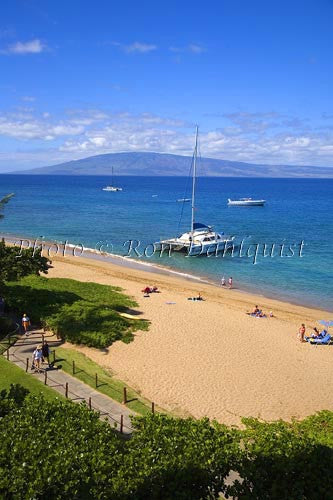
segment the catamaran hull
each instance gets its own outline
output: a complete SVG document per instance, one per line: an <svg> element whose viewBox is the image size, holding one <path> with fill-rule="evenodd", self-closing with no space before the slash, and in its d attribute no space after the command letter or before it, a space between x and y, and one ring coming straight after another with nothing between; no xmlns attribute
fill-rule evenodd
<svg viewBox="0 0 333 500"><path fill-rule="evenodd" d="M212 243L204 245L196 244L189 245L187 244L180 244L171 240L167 240L156 243L156 249L163 252L165 254L175 252L185 253L189 256L197 256L201 255L206 256L220 253L225 252L234 245L233 238L216 243Z"/></svg>
<svg viewBox="0 0 333 500"><path fill-rule="evenodd" d="M242 201L236 201L229 200L228 202L228 206L264 206L265 202L265 200L260 200Z"/></svg>

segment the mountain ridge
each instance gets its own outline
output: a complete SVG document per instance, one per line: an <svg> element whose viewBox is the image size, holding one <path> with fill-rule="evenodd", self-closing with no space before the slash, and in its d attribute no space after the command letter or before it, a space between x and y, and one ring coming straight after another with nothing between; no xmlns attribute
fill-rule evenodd
<svg viewBox="0 0 333 500"><path fill-rule="evenodd" d="M35 168L11 173L19 175L111 175L111 168L114 167L117 175L156 176L183 176L187 175L190 167L191 157L166 153L144 152L123 152L102 154L49 166ZM282 165L257 164L204 157L200 161L198 175L229 177L263 177L318 178L333 178L333 167Z"/></svg>

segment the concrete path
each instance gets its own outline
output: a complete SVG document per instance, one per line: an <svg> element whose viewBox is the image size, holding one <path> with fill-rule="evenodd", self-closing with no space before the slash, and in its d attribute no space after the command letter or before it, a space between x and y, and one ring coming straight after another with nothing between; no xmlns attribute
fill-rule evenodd
<svg viewBox="0 0 333 500"><path fill-rule="evenodd" d="M132 429L130 415L136 414L123 405L100 393L69 374L57 368L48 368L46 364L42 364L42 373L35 373L30 369L33 351L38 344L42 344L42 334L47 339L51 352L60 342L55 337L40 330L32 330L28 337L21 336L13 346L9 350L9 360L26 371L27 359L29 357L29 367L27 373L32 376L37 378L50 387L65 396L66 394L66 382L68 385L68 398L77 403L84 401L89 405L89 399L91 403L91 408L100 412L100 418L104 420L107 419L109 423L119 431L128 435L132 433ZM7 352L3 355L7 356Z"/></svg>

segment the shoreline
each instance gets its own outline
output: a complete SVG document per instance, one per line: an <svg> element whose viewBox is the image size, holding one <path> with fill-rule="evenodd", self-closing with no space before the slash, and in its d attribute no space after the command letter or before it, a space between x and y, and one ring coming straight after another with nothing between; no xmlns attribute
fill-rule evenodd
<svg viewBox="0 0 333 500"><path fill-rule="evenodd" d="M12 244L23 241L35 244L37 248L40 243L44 245L49 252L55 245L59 245L59 251L62 252L61 246L66 248L64 249L69 252L61 255L65 258L69 257L87 259L99 262L103 262L112 264L129 269L135 270L168 276L174 276L194 283L198 283L198 285L205 284L222 290L218 280L215 281L207 276L202 276L184 272L184 271L155 263L151 263L130 257L112 253L105 252L73 243L48 240L39 240L35 237L24 237L6 233L0 233L0 237L5 239L6 243ZM254 296L261 300L270 300L314 310L320 312L325 311L328 315L329 312L305 302L298 301L294 301L289 298L286 300L280 294L272 292L271 294L260 293L256 290L252 290L241 283L241 288L235 287L232 289L240 293L253 297ZM50 261L59 255L49 255ZM73 255L73 252L83 252L79 255Z"/></svg>

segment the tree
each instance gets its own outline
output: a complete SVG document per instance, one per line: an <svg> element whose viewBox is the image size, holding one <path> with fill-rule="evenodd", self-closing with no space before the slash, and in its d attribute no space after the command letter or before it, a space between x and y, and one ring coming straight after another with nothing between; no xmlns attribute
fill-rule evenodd
<svg viewBox="0 0 333 500"><path fill-rule="evenodd" d="M4 216L1 212L3 210L5 203L6 205L9 201L14 195L14 193L10 193L0 200L0 218L1 220Z"/></svg>
<svg viewBox="0 0 333 500"><path fill-rule="evenodd" d="M0 243L0 293L5 281L15 281L30 274L39 275L40 272L48 273L50 261L41 255L41 249L24 249L16 247L12 247L6 246L4 239ZM14 193L10 193L0 200L0 219L5 216L1 213L4 207L14 195Z"/></svg>
<svg viewBox="0 0 333 500"><path fill-rule="evenodd" d="M0 243L0 291L3 286L5 281L15 281L30 274L39 275L40 272L47 273L50 266L50 260L41 255L41 249L37 249L31 248L27 249L23 249L13 246L6 246L5 242L3 239Z"/></svg>

